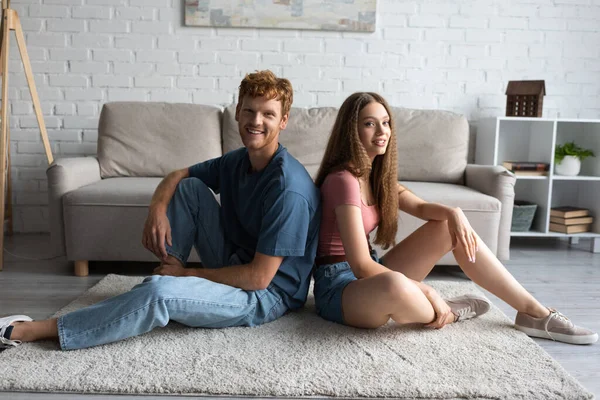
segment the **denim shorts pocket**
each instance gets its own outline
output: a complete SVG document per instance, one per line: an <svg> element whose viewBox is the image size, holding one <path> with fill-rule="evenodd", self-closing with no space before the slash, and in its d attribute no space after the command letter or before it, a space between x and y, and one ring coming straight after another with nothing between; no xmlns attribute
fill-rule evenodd
<svg viewBox="0 0 600 400"><path fill-rule="evenodd" d="M324 269L324 276L328 278L331 278L336 276L337 275L350 269L350 268L349 264L345 261L333 264L329 264L323 267Z"/></svg>

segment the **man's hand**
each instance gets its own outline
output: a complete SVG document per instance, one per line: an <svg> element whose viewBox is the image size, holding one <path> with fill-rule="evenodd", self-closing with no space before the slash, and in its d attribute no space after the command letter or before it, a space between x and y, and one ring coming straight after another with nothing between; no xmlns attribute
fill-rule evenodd
<svg viewBox="0 0 600 400"><path fill-rule="evenodd" d="M160 259L164 261L168 255L166 251L165 240L169 246L172 246L171 229L169 221L165 212L150 209L148 216L145 223L142 240L143 246L154 254Z"/></svg>
<svg viewBox="0 0 600 400"><path fill-rule="evenodd" d="M427 295L428 300L430 301L434 309L436 318L434 321L424 326L431 328L440 329L446 325L446 324L454 322L455 317L448 305L435 290L431 289Z"/></svg>
<svg viewBox="0 0 600 400"><path fill-rule="evenodd" d="M174 276L179 277L183 276L187 276L186 272L186 268L176 264L164 264L155 268L152 275Z"/></svg>

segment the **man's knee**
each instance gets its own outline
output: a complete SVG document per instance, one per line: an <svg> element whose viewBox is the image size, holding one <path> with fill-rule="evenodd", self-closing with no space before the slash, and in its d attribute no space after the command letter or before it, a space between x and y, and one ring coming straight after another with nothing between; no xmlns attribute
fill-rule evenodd
<svg viewBox="0 0 600 400"><path fill-rule="evenodd" d="M212 192L208 187L202 180L195 178L185 178L179 182L176 192L177 193L187 198L202 198L205 196L209 196L214 199Z"/></svg>
<svg viewBox="0 0 600 400"><path fill-rule="evenodd" d="M179 182L172 200L171 199L170 207L187 207L192 209L196 209L202 205L200 208L209 212L214 212L211 206L213 205L218 206L215 196L211 189L201 180L196 178L185 178Z"/></svg>
<svg viewBox="0 0 600 400"><path fill-rule="evenodd" d="M163 276L155 275L145 278L142 285L141 284L142 288L145 292L145 296L154 300L161 300L167 298L173 297L173 292L175 281L175 277L169 276Z"/></svg>

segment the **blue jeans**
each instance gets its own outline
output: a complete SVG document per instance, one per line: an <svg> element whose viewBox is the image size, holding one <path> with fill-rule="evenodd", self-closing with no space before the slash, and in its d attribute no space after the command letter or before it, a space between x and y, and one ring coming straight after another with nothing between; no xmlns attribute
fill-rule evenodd
<svg viewBox="0 0 600 400"><path fill-rule="evenodd" d="M58 329L60 345L63 350L80 349L108 343L139 335L150 331L156 327L164 327L171 320L191 327L218 328L236 326L254 326L274 320L285 314L287 309L277 288L271 284L266 290L248 291L196 277L151 276L127 292L82 309L67 314L58 318ZM220 207L209 188L198 179L185 179L180 182L168 209L168 217L171 224L173 247L167 246L168 253L186 263L192 246L195 245L205 267L214 268L245 263L250 261L244 252L237 251L224 235L220 217Z"/></svg>

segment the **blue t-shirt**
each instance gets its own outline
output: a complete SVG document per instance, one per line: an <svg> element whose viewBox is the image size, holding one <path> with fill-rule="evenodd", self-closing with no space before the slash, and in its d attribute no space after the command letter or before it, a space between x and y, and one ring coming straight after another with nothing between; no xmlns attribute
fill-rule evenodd
<svg viewBox="0 0 600 400"><path fill-rule="evenodd" d="M220 193L222 219L225 237L233 243L235 251L243 263L249 263L257 252L272 256L283 256L284 258L272 282L279 289L287 306L292 309L301 307L306 301L310 279L310 275L317 249L320 218L320 195L310 176L302 165L288 153L284 146L279 145L274 157L264 169L258 172L252 172L247 149L241 148L227 153L221 157L202 162L189 168L190 177L199 178L216 193Z"/></svg>

